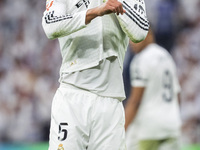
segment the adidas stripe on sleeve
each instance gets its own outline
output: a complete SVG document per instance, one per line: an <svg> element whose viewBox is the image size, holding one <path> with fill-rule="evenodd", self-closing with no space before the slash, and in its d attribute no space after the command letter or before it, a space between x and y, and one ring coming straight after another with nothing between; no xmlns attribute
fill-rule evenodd
<svg viewBox="0 0 200 150"><path fill-rule="evenodd" d="M50 11L52 12L48 12L45 16L45 20L46 24L50 24L58 22L63 20L72 19L73 17L73 16L69 14L60 16L56 16L54 15L54 11Z"/></svg>
<svg viewBox="0 0 200 150"><path fill-rule="evenodd" d="M42 24L43 27L46 34L48 38L53 39L65 36L77 31L85 27L86 27L85 22L86 10L78 12L79 13L70 14L69 15L67 11L67 6L70 6L70 4L65 3L67 2L66 0L64 4L62 0L47 0L46 4L47 6L47 8L43 15Z"/></svg>
<svg viewBox="0 0 200 150"><path fill-rule="evenodd" d="M144 0L118 0L122 3L123 7L126 11L127 12L123 15L121 15L117 16L117 17L124 32L129 36L130 40L136 43L141 41L144 40L148 32L149 28L149 22L147 19L146 15L145 4Z"/></svg>

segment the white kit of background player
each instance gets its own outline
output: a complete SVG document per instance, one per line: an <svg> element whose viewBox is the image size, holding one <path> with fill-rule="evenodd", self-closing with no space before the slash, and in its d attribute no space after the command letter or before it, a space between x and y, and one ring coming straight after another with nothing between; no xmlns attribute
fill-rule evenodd
<svg viewBox="0 0 200 150"><path fill-rule="evenodd" d="M44 13L42 25L48 38L53 39L58 38L61 50L62 59L62 63L60 71L60 85L54 97L52 104L52 110L50 136L50 142L49 150L63 149L68 150L125 150L124 111L121 101L125 98L122 76L122 68L125 52L130 38L133 42L139 42L145 38L147 34L149 26L146 16L144 0L125 0L121 2L126 13L119 15L112 13L100 16L96 16L86 25L86 16L88 12L112 1L116 3L120 3L116 0L109 0L104 3L103 0L47 0L47 8Z"/></svg>
<svg viewBox="0 0 200 150"><path fill-rule="evenodd" d="M132 43L133 47L133 51L137 53L133 59L130 66L131 81L132 89L131 95L128 100L125 108L126 116L126 126L127 130L126 134L127 138L127 146L128 150L179 150L179 140L181 125L180 110L179 106L180 100L180 87L177 75L176 74L176 66L171 55L167 51L167 50L155 43L154 40L153 32L150 30L145 40L140 43L136 44Z"/></svg>

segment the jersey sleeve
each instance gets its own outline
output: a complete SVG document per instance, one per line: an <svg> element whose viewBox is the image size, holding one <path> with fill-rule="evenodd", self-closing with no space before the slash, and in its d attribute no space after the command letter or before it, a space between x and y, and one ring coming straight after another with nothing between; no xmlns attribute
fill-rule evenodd
<svg viewBox="0 0 200 150"><path fill-rule="evenodd" d="M67 11L67 10L70 5L67 0L47 0L46 5L47 6L46 9L43 14L42 23L43 28L46 34L49 39L53 39L65 36L77 31L85 27L86 27L85 22L86 12L87 10L82 11L75 13L71 13Z"/></svg>
<svg viewBox="0 0 200 150"><path fill-rule="evenodd" d="M122 3L124 9L126 10L126 13L122 15L117 16L117 17L122 28L125 33L127 34L131 41L137 43L143 40L144 40L147 35L149 28L149 21L147 20L146 13L146 9L144 0L120 0L118 1Z"/></svg>
<svg viewBox="0 0 200 150"><path fill-rule="evenodd" d="M149 69L148 65L143 62L138 62L137 60L133 59L130 65L130 70L131 86L134 87L146 87L149 76Z"/></svg>

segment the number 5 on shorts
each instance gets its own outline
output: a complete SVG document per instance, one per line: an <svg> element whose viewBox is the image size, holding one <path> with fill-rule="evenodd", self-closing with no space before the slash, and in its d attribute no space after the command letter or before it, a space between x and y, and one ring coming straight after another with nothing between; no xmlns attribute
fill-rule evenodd
<svg viewBox="0 0 200 150"><path fill-rule="evenodd" d="M59 128L59 133L58 131L59 134L63 133L64 134L62 139L59 135L58 140L63 141L67 138L67 134L68 132L66 128L67 125L68 127L68 123L60 123Z"/></svg>

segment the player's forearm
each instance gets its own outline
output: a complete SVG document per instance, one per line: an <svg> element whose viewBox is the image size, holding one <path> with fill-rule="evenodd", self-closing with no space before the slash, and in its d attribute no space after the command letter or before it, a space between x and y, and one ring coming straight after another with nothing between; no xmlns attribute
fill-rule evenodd
<svg viewBox="0 0 200 150"><path fill-rule="evenodd" d="M135 87L131 89L131 95L127 102L125 109L125 120L126 118L125 125L125 131L134 119L138 111L143 95L143 93L145 89L144 87Z"/></svg>
<svg viewBox="0 0 200 150"><path fill-rule="evenodd" d="M87 10L86 15L85 24L89 24L93 19L99 16L100 16L99 13L98 7L95 8Z"/></svg>
<svg viewBox="0 0 200 150"><path fill-rule="evenodd" d="M92 20L97 17L100 16L106 15L107 14L116 13L117 15L125 13L125 10L123 8L121 3L119 2L117 1L119 0L107 0L107 1L98 7L91 9L88 10L86 14L86 18L85 23L87 24L91 22L91 20Z"/></svg>
<svg viewBox="0 0 200 150"><path fill-rule="evenodd" d="M140 105L133 102L133 101L129 99L126 105L125 110L125 129L126 131L128 127L134 119L137 113L137 111L139 106Z"/></svg>

